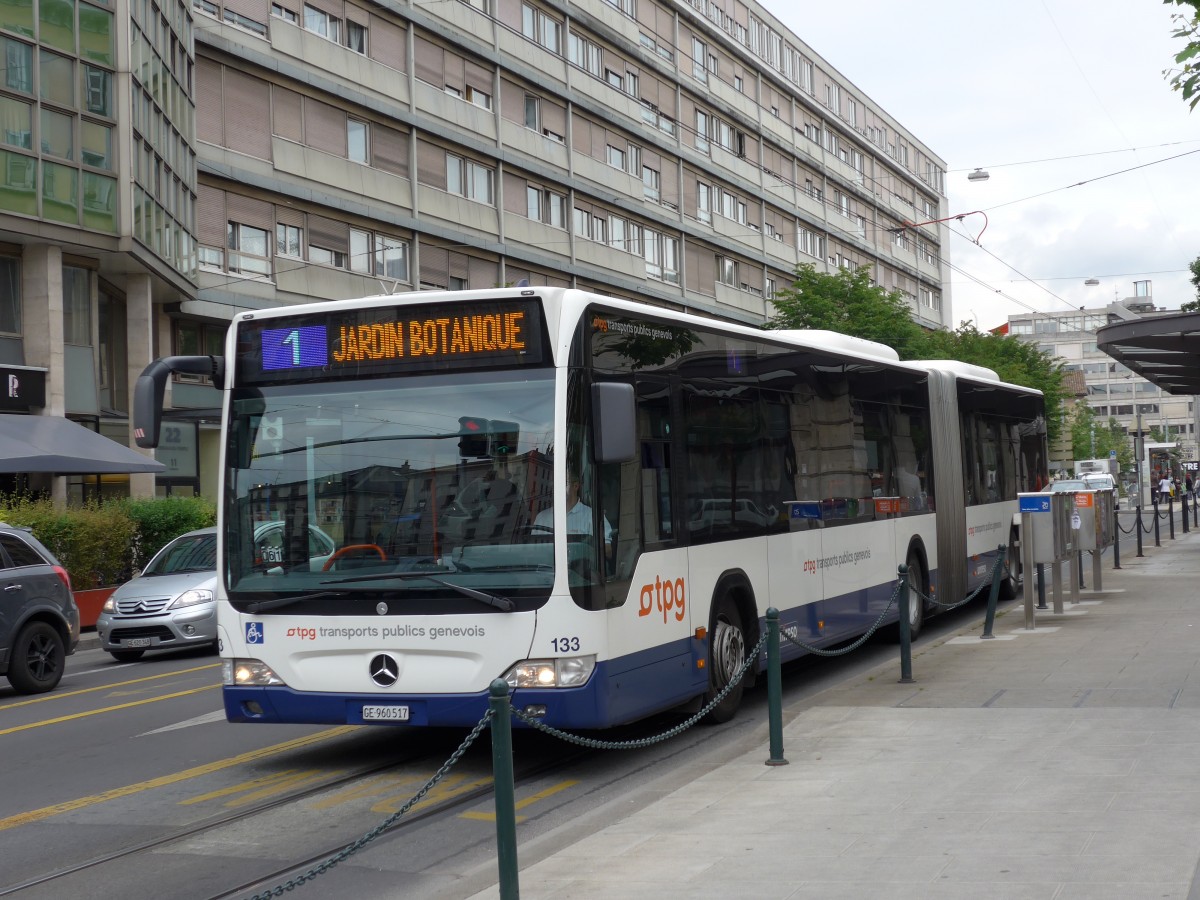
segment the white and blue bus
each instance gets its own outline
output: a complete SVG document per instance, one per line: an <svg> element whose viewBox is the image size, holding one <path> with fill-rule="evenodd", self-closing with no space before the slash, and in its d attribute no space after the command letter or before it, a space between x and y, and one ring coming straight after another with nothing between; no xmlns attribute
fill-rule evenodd
<svg viewBox="0 0 1200 900"><path fill-rule="evenodd" d="M755 647L773 605L789 636L826 647L865 633L888 608L902 562L916 590L945 604L963 598L990 578L1000 546L1016 559L1017 493L1038 488L1047 468L1041 393L1003 383L989 370L957 363L904 363L886 346L827 332L764 331L565 288L514 289L393 295L237 314L223 357L172 357L151 363L137 386L135 426L141 446L156 445L164 386L173 371L211 375L223 392L218 618L226 716L233 722L472 725L482 718L493 679L507 680L515 707L562 728L603 728L716 696ZM743 692L740 683L710 715L718 721L732 716ZM910 618L915 633L932 609L917 602ZM270 543L255 539L266 522L280 522ZM802 651L784 641L785 659Z"/></svg>

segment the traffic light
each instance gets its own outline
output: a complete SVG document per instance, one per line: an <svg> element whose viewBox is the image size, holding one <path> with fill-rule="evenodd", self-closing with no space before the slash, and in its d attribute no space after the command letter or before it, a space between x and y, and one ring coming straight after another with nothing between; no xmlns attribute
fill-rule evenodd
<svg viewBox="0 0 1200 900"><path fill-rule="evenodd" d="M519 437L519 425L513 422L498 420L492 420L488 422L490 434L490 452L493 457L508 456L514 455L517 451L517 445Z"/></svg>
<svg viewBox="0 0 1200 900"><path fill-rule="evenodd" d="M469 458L486 457L488 453L488 420L476 417L460 417L459 446L459 453L461 457Z"/></svg>

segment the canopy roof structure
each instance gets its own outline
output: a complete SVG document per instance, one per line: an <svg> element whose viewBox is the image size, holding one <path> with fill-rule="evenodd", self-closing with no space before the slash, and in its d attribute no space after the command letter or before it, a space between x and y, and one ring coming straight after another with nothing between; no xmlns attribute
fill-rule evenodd
<svg viewBox="0 0 1200 900"><path fill-rule="evenodd" d="M1101 327L1096 332L1098 349L1120 362L1135 373L1170 394L1183 395L1200 395L1200 312L1189 312L1120 322Z"/></svg>
<svg viewBox="0 0 1200 900"><path fill-rule="evenodd" d="M0 415L0 473L109 474L138 473L157 473L165 470L165 465L65 418L33 415Z"/></svg>

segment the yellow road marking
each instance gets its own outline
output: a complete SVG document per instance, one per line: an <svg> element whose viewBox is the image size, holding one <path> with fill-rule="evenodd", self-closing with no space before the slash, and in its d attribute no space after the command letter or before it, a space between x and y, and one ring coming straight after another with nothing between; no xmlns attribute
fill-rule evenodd
<svg viewBox="0 0 1200 900"><path fill-rule="evenodd" d="M105 713L117 711L168 699L172 699L218 688L221 685L210 685L202 687L163 695L69 715L54 718L0 730L0 736L45 726L84 718Z"/></svg>
<svg viewBox="0 0 1200 900"><path fill-rule="evenodd" d="M242 793L241 797L227 801L224 806L234 808L246 805L281 793L292 788L319 782L324 778L333 778L342 774L342 770L326 771L309 769L311 770L288 770L245 782L182 801L179 805L189 805Z"/></svg>
<svg viewBox="0 0 1200 900"><path fill-rule="evenodd" d="M219 668L220 664L216 663L139 678L121 682L73 691L62 691L49 693L32 699L21 701L0 706L0 711L54 700L58 700L111 689L158 679L168 678L183 674L215 668Z"/></svg>
<svg viewBox="0 0 1200 900"><path fill-rule="evenodd" d="M111 800L127 797L149 790L174 784L334 738L358 729L363 726L339 726L316 734L241 754L182 771L35 810L0 819L0 831L49 818L59 814L81 809Z"/></svg>
<svg viewBox="0 0 1200 900"><path fill-rule="evenodd" d="M405 775L392 774L377 776L355 786L338 791L332 797L314 803L312 808L320 810L334 807L360 798L372 796L379 793L380 787L395 788L408 784L419 786L428 780L428 776L420 775Z"/></svg>
<svg viewBox="0 0 1200 900"><path fill-rule="evenodd" d="M469 781L455 781L464 777L451 775L431 789L427 797L410 808L410 812L421 810L475 789L492 783L492 777L488 777ZM390 798L380 802L371 807L371 812L382 813L393 813L400 809L410 798L406 796L402 798Z"/></svg>
<svg viewBox="0 0 1200 900"><path fill-rule="evenodd" d="M534 803L547 798L564 790L579 784L579 780L568 780L531 795L515 803L515 809L520 810L526 808ZM460 818L493 822L495 821L495 813L477 812L466 812L459 815ZM516 816L516 821L521 822L525 820L525 816Z"/></svg>

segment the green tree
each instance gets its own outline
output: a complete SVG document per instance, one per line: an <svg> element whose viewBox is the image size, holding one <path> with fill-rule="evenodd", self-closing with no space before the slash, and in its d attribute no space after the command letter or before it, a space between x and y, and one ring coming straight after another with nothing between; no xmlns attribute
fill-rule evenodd
<svg viewBox="0 0 1200 900"><path fill-rule="evenodd" d="M824 329L883 343L895 349L902 358L912 358L923 339L923 329L912 320L911 308L901 291L889 291L871 283L870 268L840 269L830 274L818 272L813 264L802 264L795 270L795 279L791 287L778 291L773 300L776 312L766 325L773 329Z"/></svg>
<svg viewBox="0 0 1200 900"><path fill-rule="evenodd" d="M1134 453L1128 434L1112 416L1106 422L1100 421L1090 407L1082 403L1075 406L1071 424L1072 450L1074 459L1107 459L1115 451L1120 472L1134 467Z"/></svg>
<svg viewBox="0 0 1200 900"><path fill-rule="evenodd" d="M1192 110L1200 100L1200 0L1163 0L1165 5L1179 7L1181 11L1174 13L1172 17L1174 28L1172 36L1186 41L1184 48L1177 53L1174 60L1178 67L1165 69L1163 73L1171 85L1172 90L1179 91Z"/></svg>

